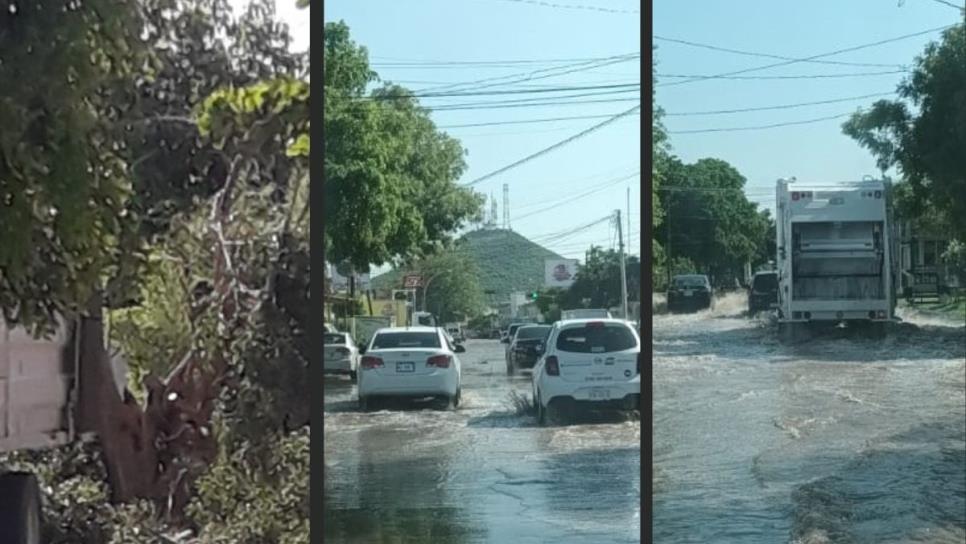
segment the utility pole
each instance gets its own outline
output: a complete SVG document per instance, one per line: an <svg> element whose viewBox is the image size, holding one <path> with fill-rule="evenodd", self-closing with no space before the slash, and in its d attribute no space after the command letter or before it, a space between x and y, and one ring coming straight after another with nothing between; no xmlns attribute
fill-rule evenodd
<svg viewBox="0 0 966 544"><path fill-rule="evenodd" d="M667 214L664 221L666 231L665 258L666 258L667 286L670 288L672 276L672 264L671 241L671 209L670 194L666 195L667 200L666 210L667 208Z"/></svg>
<svg viewBox="0 0 966 544"><path fill-rule="evenodd" d="M618 235L620 255L621 289L621 306L624 320L628 320L628 299L626 273L625 256L624 243L622 230L621 213L618 208L616 211L616 222Z"/></svg>

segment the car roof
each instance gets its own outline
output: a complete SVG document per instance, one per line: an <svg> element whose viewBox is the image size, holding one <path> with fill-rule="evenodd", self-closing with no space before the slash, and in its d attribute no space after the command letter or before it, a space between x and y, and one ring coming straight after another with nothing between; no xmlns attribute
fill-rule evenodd
<svg viewBox="0 0 966 544"><path fill-rule="evenodd" d="M375 332L380 333L388 333L411 332L438 332L438 327L422 326L412 326L410 327L390 327L379 329Z"/></svg>
<svg viewBox="0 0 966 544"><path fill-rule="evenodd" d="M628 326L633 326L630 322L626 320L612 317L613 318L580 318L561 320L556 323L559 328L575 325L581 325L590 322L596 322L611 323L624 324Z"/></svg>

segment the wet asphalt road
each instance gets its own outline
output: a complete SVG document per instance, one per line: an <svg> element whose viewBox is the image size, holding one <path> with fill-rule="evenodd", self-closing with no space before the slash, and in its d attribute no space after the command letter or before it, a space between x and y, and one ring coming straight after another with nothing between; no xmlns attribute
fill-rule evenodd
<svg viewBox="0 0 966 544"><path fill-rule="evenodd" d="M906 314L907 324L886 340L856 339L839 334L792 346L780 345L767 321L743 318L744 299L735 297L719 301L714 312L689 315L655 315L654 344L654 536L657 543L966 543L966 329L963 324Z"/></svg>
<svg viewBox="0 0 966 544"><path fill-rule="evenodd" d="M470 340L460 357L463 371L462 404L458 410L445 412L420 403L406 403L370 414L358 411L354 386L346 379L328 378L325 384L324 440L325 448L325 538L327 543L562 543L636 543L640 541L640 421L620 416L598 417L565 427L538 428L534 415L524 408L518 409L510 394L530 400L530 374L507 378L503 355L504 345L495 340Z"/></svg>

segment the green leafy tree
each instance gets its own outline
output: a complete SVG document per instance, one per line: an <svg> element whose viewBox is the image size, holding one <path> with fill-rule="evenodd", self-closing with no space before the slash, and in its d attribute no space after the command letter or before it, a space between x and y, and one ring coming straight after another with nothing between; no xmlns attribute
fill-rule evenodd
<svg viewBox="0 0 966 544"><path fill-rule="evenodd" d="M53 314L74 311L83 306L98 287L105 269L118 258L132 186L123 154L124 138L117 132L116 121L135 99L128 82L143 56L137 38L142 29L137 4L107 0L94 0L56 9L39 2L16 2L0 12L0 113L0 240L0 310L7 320L45 329L52 325Z"/></svg>
<svg viewBox="0 0 966 544"><path fill-rule="evenodd" d="M425 281L430 280L426 294L426 308L440 318L443 322L460 321L483 312L484 304L483 290L479 281L479 273L474 260L459 250L451 250L434 255L422 260L416 264L415 268L423 277Z"/></svg>
<svg viewBox="0 0 966 544"><path fill-rule="evenodd" d="M966 26L958 25L945 31L940 43L931 43L916 60L912 73L898 88L899 100L880 100L867 111L856 112L843 126L843 131L872 153L883 171L896 166L909 187L904 205L911 216L924 217L935 214L941 216L954 236L966 242L966 156L966 73Z"/></svg>
<svg viewBox="0 0 966 544"><path fill-rule="evenodd" d="M668 258L684 257L696 267L689 272L708 273L717 284L733 285L734 279L741 277L744 264L762 259L768 251L769 235L768 214L758 211L756 205L748 200L743 191L745 179L740 173L726 162L718 159L702 159L692 164L686 164L675 158L670 158L666 163L667 168L665 178L674 191L668 191L662 202L665 210L665 221L657 230L658 239L670 241L664 248L673 252Z"/></svg>
<svg viewBox="0 0 966 544"><path fill-rule="evenodd" d="M369 67L366 49L351 41L348 27L341 23L327 23L324 34L325 132L325 178L326 254L330 262L348 261L358 271L368 271L370 264L380 265L390 261L434 252L462 223L479 218L483 197L455 184L465 168L464 151L456 140L436 129L425 108L420 107L409 91L397 86L387 85L367 93L367 88L377 81L377 75Z"/></svg>
<svg viewBox="0 0 966 544"><path fill-rule="evenodd" d="M591 247L584 262L579 266L574 283L558 297L564 309L589 307L598 308L607 308L621 306L621 278L620 253L614 250L607 250L597 247ZM641 262L634 256L628 256L625 260L628 297L631 301L640 299Z"/></svg>

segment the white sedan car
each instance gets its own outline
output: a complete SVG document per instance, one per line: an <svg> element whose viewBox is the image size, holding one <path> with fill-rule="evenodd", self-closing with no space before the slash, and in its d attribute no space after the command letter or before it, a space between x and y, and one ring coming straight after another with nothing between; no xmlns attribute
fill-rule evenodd
<svg viewBox="0 0 966 544"><path fill-rule="evenodd" d="M418 398L433 397L444 399L448 407L458 407L461 396L461 364L456 354L465 352L465 347L452 344L443 328L419 326L387 328L378 330L363 353L358 383L359 406L363 410L370 410L373 398L400 397Z"/></svg>
<svg viewBox="0 0 966 544"><path fill-rule="evenodd" d="M546 343L545 352L535 365L532 377L533 404L537 407L539 424L543 425L548 422L571 419L579 406L593 409L640 410L640 377L641 343L639 336L628 322L617 319L575 319L555 322Z"/></svg>
<svg viewBox="0 0 966 544"><path fill-rule="evenodd" d="M350 334L343 332L326 332L323 340L324 348L324 373L348 375L354 381L356 380L359 360L359 351Z"/></svg>

